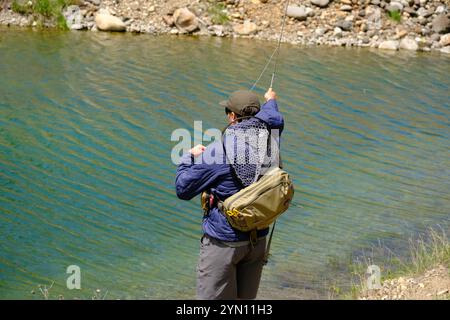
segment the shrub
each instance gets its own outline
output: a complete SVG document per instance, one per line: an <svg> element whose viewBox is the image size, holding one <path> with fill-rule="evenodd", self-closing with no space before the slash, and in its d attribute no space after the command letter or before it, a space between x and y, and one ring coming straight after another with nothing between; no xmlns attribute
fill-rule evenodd
<svg viewBox="0 0 450 320"><path fill-rule="evenodd" d="M79 4L81 0L33 0L22 4L22 2L18 0L14 0L12 4L12 11L22 14L33 14L38 26L42 26L44 21L47 19L53 20L55 22L57 29L68 30L67 24L65 18L62 13L62 10L66 7L73 4Z"/></svg>
<svg viewBox="0 0 450 320"><path fill-rule="evenodd" d="M226 8L224 4L219 2L216 2L210 6L208 10L208 12L211 16L211 21L213 24L217 24L222 25L227 23L230 19L228 15L225 10Z"/></svg>
<svg viewBox="0 0 450 320"><path fill-rule="evenodd" d="M396 22L400 22L401 20L401 14L399 10L394 10L392 11L388 11L388 14L389 18Z"/></svg>
<svg viewBox="0 0 450 320"><path fill-rule="evenodd" d="M31 5L28 3L20 3L16 0L14 0L11 7L12 11L21 14L27 14L32 13L32 5Z"/></svg>

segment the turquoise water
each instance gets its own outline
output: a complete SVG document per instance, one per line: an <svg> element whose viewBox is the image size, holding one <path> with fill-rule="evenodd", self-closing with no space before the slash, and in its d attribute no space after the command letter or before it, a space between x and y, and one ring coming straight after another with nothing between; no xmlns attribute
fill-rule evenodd
<svg viewBox="0 0 450 320"><path fill-rule="evenodd" d="M224 127L226 115L216 104L234 90L250 87L276 44L243 40L139 36L126 34L15 31L6 29L0 32L0 298L39 299L38 285L54 284L50 294L54 299L60 294L67 298L90 298L98 287L109 298L167 299L195 297L195 270L199 244L201 216L197 198L189 202L177 200L173 186L176 167L170 160L171 149L177 143L169 140L173 129L186 128L193 133L194 120L203 120L203 129ZM271 260L264 270L260 293L261 298L306 298L326 296L327 287L334 278L347 279L347 273L334 263L382 241L396 248L405 248L409 237L437 225L448 232L450 223L450 58L437 54L394 53L356 49L305 48L283 45L275 86L287 122L282 143L283 162L296 184L295 203L280 219L274 237ZM68 290L66 269L70 264L81 267L81 290ZM270 71L263 79L257 92L262 95L270 77Z"/></svg>

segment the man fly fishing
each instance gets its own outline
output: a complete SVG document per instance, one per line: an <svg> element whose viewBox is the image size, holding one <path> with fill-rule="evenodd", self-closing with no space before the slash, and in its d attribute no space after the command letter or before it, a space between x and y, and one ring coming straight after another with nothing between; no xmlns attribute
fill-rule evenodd
<svg viewBox="0 0 450 320"><path fill-rule="evenodd" d="M266 169L272 176L264 179L264 165L274 166L266 151L277 157L279 152L269 143L272 131L283 132L284 120L278 109L275 92L270 88L264 95L266 102L261 106L257 95L250 91L236 91L223 103L229 124L222 141L215 141L207 147L200 145L193 147L187 154L183 155L176 174L176 192L179 199L189 200L203 192L202 197L202 206L204 210L200 251L197 270L197 299L254 299L257 294L264 262L267 257L266 246L266 237L269 231L269 225L288 207L293 195L292 183L286 173L276 166L277 171ZM243 132L250 136L239 143L239 133ZM223 160L218 163L210 158L213 153L215 158ZM202 156L200 164L193 158ZM278 149L279 137L275 137L276 141L275 145ZM261 157L261 147L265 153ZM251 204L247 201L253 199Z"/></svg>
<svg viewBox="0 0 450 320"><path fill-rule="evenodd" d="M277 67L277 61L289 4L287 0L285 6L279 39L276 47L258 78L249 91L237 91L221 104L225 109L229 124L225 130L221 141L216 141L208 146L197 145L182 157L176 175L176 192L179 199L189 200L202 193L202 208L204 212L202 227L203 232L197 269L197 299L256 299L263 266L267 261L271 241L277 217L288 209L294 194L293 184L288 174L280 168L279 146L281 133L284 127L284 119L277 106L276 94L272 89ZM266 102L261 107L258 97L252 91L273 59L275 57L273 72L269 89L264 96ZM273 228L266 248L266 237L273 222ZM197 157L202 157L201 161L193 161Z"/></svg>

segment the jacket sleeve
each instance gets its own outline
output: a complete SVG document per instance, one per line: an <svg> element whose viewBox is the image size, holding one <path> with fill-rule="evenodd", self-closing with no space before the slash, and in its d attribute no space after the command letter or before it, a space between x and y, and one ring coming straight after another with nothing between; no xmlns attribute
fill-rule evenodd
<svg viewBox="0 0 450 320"><path fill-rule="evenodd" d="M279 110L278 107L277 102L275 99L271 99L265 103L264 104L256 115L257 118L259 118L269 124L269 126L273 129L278 129L282 131L284 127L284 120L283 116Z"/></svg>
<svg viewBox="0 0 450 320"><path fill-rule="evenodd" d="M222 175L225 167L223 165L203 163L195 163L192 154L186 154L182 156L181 161L178 167L175 180L176 192L178 198L185 200L189 200L206 190L212 187L217 181L218 177Z"/></svg>

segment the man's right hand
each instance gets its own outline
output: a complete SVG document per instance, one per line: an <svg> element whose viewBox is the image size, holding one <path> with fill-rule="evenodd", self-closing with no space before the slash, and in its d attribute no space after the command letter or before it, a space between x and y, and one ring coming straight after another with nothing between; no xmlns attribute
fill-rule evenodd
<svg viewBox="0 0 450 320"><path fill-rule="evenodd" d="M272 99L276 99L277 98L276 93L276 92L271 89L273 88L269 88L267 92L265 93L264 98L265 98L267 102L268 101Z"/></svg>

